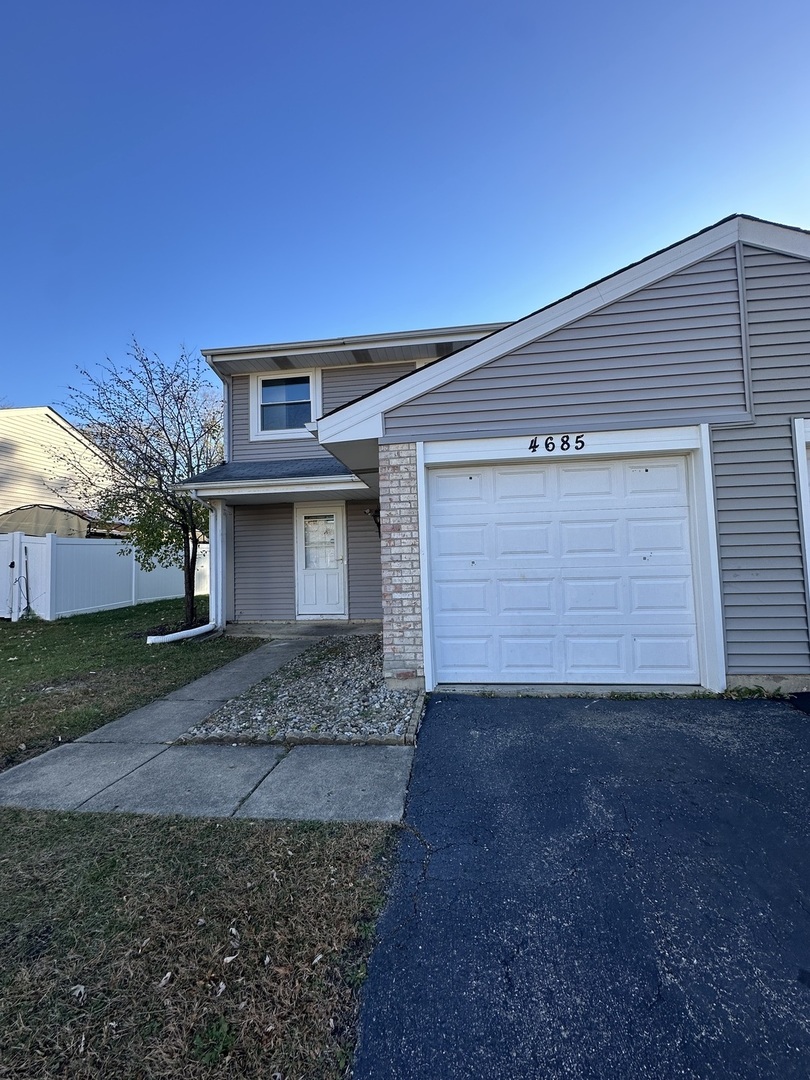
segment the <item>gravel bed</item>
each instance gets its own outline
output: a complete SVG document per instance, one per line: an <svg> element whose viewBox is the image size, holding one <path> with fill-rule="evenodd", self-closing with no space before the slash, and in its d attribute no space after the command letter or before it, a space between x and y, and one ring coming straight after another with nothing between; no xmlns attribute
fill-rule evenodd
<svg viewBox="0 0 810 1080"><path fill-rule="evenodd" d="M388 689L383 682L381 634L326 637L283 666L271 676L230 701L184 735L179 742L221 741L291 743L306 742L403 742L421 695L418 691Z"/></svg>

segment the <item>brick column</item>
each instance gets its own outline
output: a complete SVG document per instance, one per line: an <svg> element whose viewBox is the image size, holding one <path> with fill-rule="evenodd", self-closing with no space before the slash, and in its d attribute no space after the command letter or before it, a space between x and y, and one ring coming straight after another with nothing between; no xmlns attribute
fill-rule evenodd
<svg viewBox="0 0 810 1080"><path fill-rule="evenodd" d="M416 447L414 443L382 444L379 449L380 485L384 673L388 686L407 688L424 688L424 681L416 456Z"/></svg>

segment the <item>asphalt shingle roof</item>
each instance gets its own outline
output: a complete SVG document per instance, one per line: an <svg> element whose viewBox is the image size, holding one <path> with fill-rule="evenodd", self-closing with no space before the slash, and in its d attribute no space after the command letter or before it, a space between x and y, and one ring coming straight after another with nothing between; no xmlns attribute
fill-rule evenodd
<svg viewBox="0 0 810 1080"><path fill-rule="evenodd" d="M233 462L224 463L189 478L182 483L187 484L197 483L202 484L248 481L267 481L287 479L302 479L337 476L351 476L351 471L335 458L329 457L315 457L271 461Z"/></svg>

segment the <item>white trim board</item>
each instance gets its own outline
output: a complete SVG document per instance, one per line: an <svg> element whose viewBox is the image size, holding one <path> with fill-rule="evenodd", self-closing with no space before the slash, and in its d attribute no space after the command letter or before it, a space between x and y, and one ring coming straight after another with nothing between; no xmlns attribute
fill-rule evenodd
<svg viewBox="0 0 810 1080"><path fill-rule="evenodd" d="M810 464L807 459L810 448L810 420L803 418L794 418L793 423L794 453L799 507L799 518L807 610L810 615L810 532Z"/></svg>
<svg viewBox="0 0 810 1080"><path fill-rule="evenodd" d="M534 453L530 448L529 435L484 439L432 441L422 443L425 465L472 462L524 461L541 463L545 460L569 459L574 460L591 456L694 450L701 447L701 429L698 424L684 427L675 427L591 432L571 429L569 433L569 450L562 450L560 444L562 433L554 433L554 450L547 451L542 440ZM576 450L575 445L578 435L584 440L582 450Z"/></svg>
<svg viewBox="0 0 810 1080"><path fill-rule="evenodd" d="M314 435L310 429L311 422L321 413L322 389L321 368L258 372L249 375L249 436L251 442L274 441L284 441L300 439L310 440ZM301 378L308 378L309 382L310 419L305 426L298 428L263 430L261 426L261 387L263 381L280 381Z"/></svg>

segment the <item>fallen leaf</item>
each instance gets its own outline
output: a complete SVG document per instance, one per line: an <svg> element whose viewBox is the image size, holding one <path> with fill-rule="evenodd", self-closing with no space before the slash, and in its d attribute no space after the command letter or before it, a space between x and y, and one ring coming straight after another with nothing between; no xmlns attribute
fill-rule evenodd
<svg viewBox="0 0 810 1080"><path fill-rule="evenodd" d="M170 971L164 975L159 984L159 987L162 988L168 985L172 977L172 972Z"/></svg>

